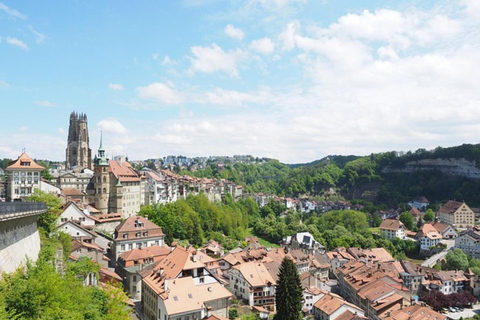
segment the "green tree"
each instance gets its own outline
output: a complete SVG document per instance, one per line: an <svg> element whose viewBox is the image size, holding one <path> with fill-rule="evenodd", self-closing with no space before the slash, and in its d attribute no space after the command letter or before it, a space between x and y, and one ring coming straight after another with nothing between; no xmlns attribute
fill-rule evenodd
<svg viewBox="0 0 480 320"><path fill-rule="evenodd" d="M405 226L408 230L413 230L415 226L415 220L411 214L407 212L404 212L400 214L399 219Z"/></svg>
<svg viewBox="0 0 480 320"><path fill-rule="evenodd" d="M425 222L429 222L434 220L435 218L435 217L434 213L432 209L427 209L425 213L423 218Z"/></svg>
<svg viewBox="0 0 480 320"><path fill-rule="evenodd" d="M56 221L59 215L62 211L62 203L60 199L56 195L42 191L38 189L35 189L32 195L27 199L30 201L45 202L47 206L47 212L39 216L38 221L38 226L44 229L48 233L54 232Z"/></svg>
<svg viewBox="0 0 480 320"><path fill-rule="evenodd" d="M379 227L382 222L382 220L378 212L375 212L371 215L372 227Z"/></svg>
<svg viewBox="0 0 480 320"><path fill-rule="evenodd" d="M449 251L446 256L446 263L447 269L451 269L466 270L469 266L468 256L460 249L454 249L450 251Z"/></svg>
<svg viewBox="0 0 480 320"><path fill-rule="evenodd" d="M286 258L284 258L280 267L276 289L275 300L277 312L274 317L274 320L299 320L302 318L300 313L302 306L303 292L299 275L298 274L296 266L294 262Z"/></svg>

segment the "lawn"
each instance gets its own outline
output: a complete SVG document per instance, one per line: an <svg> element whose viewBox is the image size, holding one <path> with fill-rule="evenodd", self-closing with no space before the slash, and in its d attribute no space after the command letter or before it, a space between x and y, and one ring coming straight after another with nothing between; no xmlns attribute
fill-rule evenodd
<svg viewBox="0 0 480 320"><path fill-rule="evenodd" d="M374 234L380 234L380 228L378 227L370 227L372 228L368 228L371 233Z"/></svg>
<svg viewBox="0 0 480 320"><path fill-rule="evenodd" d="M279 248L280 246L279 244L275 244L270 242L267 240L257 236L252 233L252 228L248 228L250 229L247 229L248 236L253 236L257 238L260 245L267 247L275 248Z"/></svg>

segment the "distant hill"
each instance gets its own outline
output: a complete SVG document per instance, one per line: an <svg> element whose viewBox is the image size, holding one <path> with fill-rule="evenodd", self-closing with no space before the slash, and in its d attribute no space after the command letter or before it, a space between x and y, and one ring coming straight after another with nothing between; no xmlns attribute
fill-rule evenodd
<svg viewBox="0 0 480 320"><path fill-rule="evenodd" d="M316 197L320 199L327 199L333 197L342 197L346 199L363 199L393 207L409 201L416 196L421 195L425 196L432 202L443 202L449 199L465 200L472 206L480 206L480 145L465 144L460 146L446 148L438 147L432 150L419 149L413 152L400 153L395 151L373 154L362 157L353 155L347 156L332 155L309 163L287 165L271 159L261 164L240 164L228 165L222 170L213 165L205 170L191 172L185 171L181 173L228 179L243 185L248 192L270 192L279 195L299 197L304 196Z"/></svg>

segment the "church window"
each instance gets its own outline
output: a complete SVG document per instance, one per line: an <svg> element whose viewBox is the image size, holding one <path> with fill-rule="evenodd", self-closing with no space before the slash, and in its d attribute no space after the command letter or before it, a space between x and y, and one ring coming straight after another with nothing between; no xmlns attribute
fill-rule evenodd
<svg viewBox="0 0 480 320"><path fill-rule="evenodd" d="M103 193L106 193L106 188L103 188Z"/></svg>
<svg viewBox="0 0 480 320"><path fill-rule="evenodd" d="M103 180L103 182L106 183L106 177L104 175Z"/></svg>

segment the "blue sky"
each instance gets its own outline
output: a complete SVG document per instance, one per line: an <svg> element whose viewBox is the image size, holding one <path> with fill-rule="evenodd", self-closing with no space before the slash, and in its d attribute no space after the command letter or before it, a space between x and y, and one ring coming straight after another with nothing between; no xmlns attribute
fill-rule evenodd
<svg viewBox="0 0 480 320"><path fill-rule="evenodd" d="M88 114L91 149L97 149L101 129L104 137L104 145L109 155L127 154L132 160L161 157L171 154L192 156L248 154L275 158L288 163L313 161L329 154L366 154L392 150L403 151L480 142L480 1L236 0L130 1L0 1L0 158L18 156L24 147L32 157L64 161L69 117L73 110Z"/></svg>

